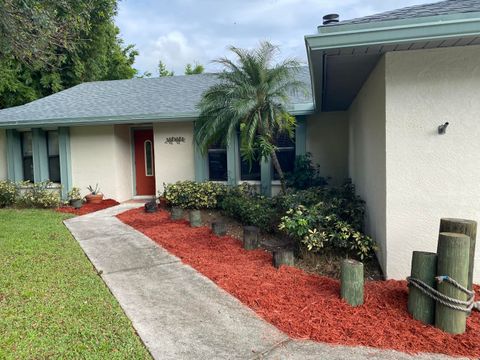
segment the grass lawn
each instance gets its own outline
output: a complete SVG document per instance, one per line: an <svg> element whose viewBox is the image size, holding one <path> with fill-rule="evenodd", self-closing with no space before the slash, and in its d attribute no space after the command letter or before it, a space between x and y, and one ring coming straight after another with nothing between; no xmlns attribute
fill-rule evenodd
<svg viewBox="0 0 480 360"><path fill-rule="evenodd" d="M22 210L0 209L0 359L19 359L32 358L36 359L57 358L106 359L150 359L149 354L135 333L131 324L116 301L95 271L79 246L62 223L69 215L43 210Z"/></svg>

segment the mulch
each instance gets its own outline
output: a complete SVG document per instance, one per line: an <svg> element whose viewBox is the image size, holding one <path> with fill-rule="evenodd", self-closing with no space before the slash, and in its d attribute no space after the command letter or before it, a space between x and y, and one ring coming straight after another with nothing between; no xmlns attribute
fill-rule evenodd
<svg viewBox="0 0 480 360"><path fill-rule="evenodd" d="M99 204L84 203L82 207L80 209L76 209L70 206L63 206L58 208L57 211L64 213L68 213L78 215L83 215L115 206L119 204L120 203L112 199L105 199Z"/></svg>
<svg viewBox="0 0 480 360"><path fill-rule="evenodd" d="M427 352L475 358L480 357L480 312L475 312L468 318L466 334L451 335L413 319L407 312L407 302L408 290L406 281L368 281L365 286L365 304L353 309L339 298L339 281L334 279L304 272L297 268L284 266L277 270L273 267L271 254L263 250L245 251L240 241L229 236L217 237L207 227L193 228L184 220L172 221L166 211L146 215L143 209L133 209L117 216L120 220L145 234L166 249L203 274L251 308L260 316L293 338L353 346L357 345L396 350L409 353ZM475 290L480 292L480 286L475 285Z"/></svg>

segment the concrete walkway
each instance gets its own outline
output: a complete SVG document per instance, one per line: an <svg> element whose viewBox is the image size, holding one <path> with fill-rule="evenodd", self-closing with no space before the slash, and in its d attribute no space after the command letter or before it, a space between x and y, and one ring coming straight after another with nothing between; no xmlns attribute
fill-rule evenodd
<svg viewBox="0 0 480 360"><path fill-rule="evenodd" d="M413 357L399 352L379 350L370 348L337 346L306 341L294 341L273 326L263 320L247 307L203 276L159 246L146 236L118 220L115 215L140 205L129 203L67 220L65 223L122 307L151 354L156 359L307 359L366 359L448 359L448 357L427 354Z"/></svg>

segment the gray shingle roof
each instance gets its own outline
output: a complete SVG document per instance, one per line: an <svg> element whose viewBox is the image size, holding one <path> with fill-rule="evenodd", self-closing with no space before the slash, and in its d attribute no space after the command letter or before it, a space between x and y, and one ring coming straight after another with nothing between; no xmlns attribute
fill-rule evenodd
<svg viewBox="0 0 480 360"><path fill-rule="evenodd" d="M416 18L433 16L446 15L474 12L480 12L480 0L447 0L445 1L416 5L390 11L354 19L342 21L335 25L360 24L385 21Z"/></svg>
<svg viewBox="0 0 480 360"><path fill-rule="evenodd" d="M15 122L19 124L26 123L55 123L54 119L59 121L73 119L85 119L88 123L103 119L123 117L128 118L156 116L160 118L193 117L198 113L196 106L203 92L218 81L216 74L201 74L199 75L181 76L154 78L139 78L127 80L104 81L84 83L60 92L21 106L0 110L0 126ZM298 75L299 80L306 82L308 94L294 94L291 98L291 104L308 104L313 103L311 92L309 67L302 67Z"/></svg>

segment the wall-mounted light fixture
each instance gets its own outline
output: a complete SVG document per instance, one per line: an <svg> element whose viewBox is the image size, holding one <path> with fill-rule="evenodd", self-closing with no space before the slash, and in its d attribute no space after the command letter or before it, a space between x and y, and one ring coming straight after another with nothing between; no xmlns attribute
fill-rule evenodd
<svg viewBox="0 0 480 360"><path fill-rule="evenodd" d="M444 124L438 126L438 134L442 135L446 133L446 130L449 124L449 122L445 122Z"/></svg>

